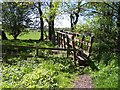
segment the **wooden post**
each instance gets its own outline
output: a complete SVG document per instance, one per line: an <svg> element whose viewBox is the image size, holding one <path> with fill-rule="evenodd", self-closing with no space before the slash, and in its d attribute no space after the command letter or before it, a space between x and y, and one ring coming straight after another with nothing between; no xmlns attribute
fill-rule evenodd
<svg viewBox="0 0 120 90"><path fill-rule="evenodd" d="M94 36L91 36L90 39L90 43L89 41L90 47L88 44L88 52L91 53L91 50L93 42Z"/></svg>
<svg viewBox="0 0 120 90"><path fill-rule="evenodd" d="M5 45L5 61L2 61L7 63L7 62L8 56L7 58L8 55L8 51L7 53L8 49L8 47L9 46Z"/></svg>
<svg viewBox="0 0 120 90"><path fill-rule="evenodd" d="M36 47L36 56L38 56L38 47Z"/></svg>
<svg viewBox="0 0 120 90"><path fill-rule="evenodd" d="M83 44L83 43L85 36L83 34L82 38L80 48L82 48Z"/></svg>
<svg viewBox="0 0 120 90"><path fill-rule="evenodd" d="M59 42L59 36L57 31L57 45L59 45L58 40Z"/></svg>
<svg viewBox="0 0 120 90"><path fill-rule="evenodd" d="M65 36L65 34L63 34L64 46L65 49L66 47Z"/></svg>
<svg viewBox="0 0 120 90"><path fill-rule="evenodd" d="M61 35L61 43L63 49L63 32Z"/></svg>
<svg viewBox="0 0 120 90"><path fill-rule="evenodd" d="M62 44L62 34L60 32L60 48Z"/></svg>
<svg viewBox="0 0 120 90"><path fill-rule="evenodd" d="M74 50L73 52L74 56L74 62L76 66L76 53L75 44L74 40L75 34L73 34L72 39L72 46Z"/></svg>
<svg viewBox="0 0 120 90"><path fill-rule="evenodd" d="M68 35L66 35L67 39L67 59L69 56L69 52L70 54L69 47L70 49L69 44L69 39Z"/></svg>
<svg viewBox="0 0 120 90"><path fill-rule="evenodd" d="M57 33L57 46L58 44L58 31Z"/></svg>
<svg viewBox="0 0 120 90"><path fill-rule="evenodd" d="M59 48L60 46L60 33L58 33L58 38Z"/></svg>

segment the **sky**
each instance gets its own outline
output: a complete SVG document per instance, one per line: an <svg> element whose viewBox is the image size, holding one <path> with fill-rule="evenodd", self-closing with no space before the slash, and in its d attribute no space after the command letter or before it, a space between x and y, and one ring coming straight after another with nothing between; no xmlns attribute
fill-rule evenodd
<svg viewBox="0 0 120 90"><path fill-rule="evenodd" d="M70 23L70 19L69 14L64 14L56 16L55 21L55 28L70 28L71 27ZM83 18L85 17L81 16L80 15L79 21L84 22L85 22ZM44 21L44 26L47 26L47 23L44 19L45 23ZM31 19L35 22L33 23L38 23L34 21L36 20L36 19ZM37 19L38 21L39 19L40 18ZM2 0L0 0L0 1L1 1ZM31 17L31 16L30 15L30 17ZM33 17L34 17L34 16L33 15ZM79 23L79 22L78 21L78 23Z"/></svg>
<svg viewBox="0 0 120 90"><path fill-rule="evenodd" d="M69 14L65 15L64 14L61 16L58 17L63 17L63 19L58 19L60 20L56 19L55 20L55 27L60 28L70 28L71 27L70 23L70 19ZM81 21L81 23L85 23L84 16L80 16L79 18L78 25Z"/></svg>

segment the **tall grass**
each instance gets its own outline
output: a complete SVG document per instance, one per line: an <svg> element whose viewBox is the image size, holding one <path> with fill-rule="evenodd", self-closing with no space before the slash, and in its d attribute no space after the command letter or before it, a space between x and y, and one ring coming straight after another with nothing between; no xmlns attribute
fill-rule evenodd
<svg viewBox="0 0 120 90"><path fill-rule="evenodd" d="M118 73L118 59L116 55L114 54L110 54L109 52L109 56L105 54L103 54L102 58L101 58L99 63L96 63L96 64L99 69L99 71L93 71L90 69L88 70L87 68L85 72L89 73L91 76L94 84L94 88L118 88L118 78L119 80ZM106 59L108 63L106 65Z"/></svg>

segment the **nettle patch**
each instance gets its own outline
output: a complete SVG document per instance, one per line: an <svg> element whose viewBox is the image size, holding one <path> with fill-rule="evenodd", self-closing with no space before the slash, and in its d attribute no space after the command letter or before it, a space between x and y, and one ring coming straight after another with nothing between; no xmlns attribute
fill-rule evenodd
<svg viewBox="0 0 120 90"><path fill-rule="evenodd" d="M74 80L75 76L78 74L76 70L72 65L72 61L70 64L70 60L68 63L67 61L69 60L61 58L58 57L57 59L51 58L46 59L40 58L33 58L35 57L24 60L20 59L22 58L14 58L19 60L16 61L16 62L11 65L9 64L3 64L2 67L3 71L1 72L3 73L2 88L44 88L59 87L63 88L68 87L72 87L72 85L71 81ZM76 71L76 73L72 73L75 72Z"/></svg>

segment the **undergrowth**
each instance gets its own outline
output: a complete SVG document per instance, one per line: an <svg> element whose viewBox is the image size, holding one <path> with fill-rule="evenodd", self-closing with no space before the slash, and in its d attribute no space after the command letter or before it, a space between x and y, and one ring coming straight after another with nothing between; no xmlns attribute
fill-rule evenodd
<svg viewBox="0 0 120 90"><path fill-rule="evenodd" d="M103 55L101 58L100 62L96 62L96 66L98 67L99 71L93 71L90 69L86 69L86 71L85 72L90 74L92 78L94 86L94 88L118 88L118 59L116 55L114 54L109 55L111 54L108 55L104 54ZM106 61L107 59L107 63L106 65ZM108 59L109 57L109 61Z"/></svg>
<svg viewBox="0 0 120 90"><path fill-rule="evenodd" d="M22 57L16 58L12 58L11 57L13 63L13 60L14 62L12 65L5 63L2 65L2 72L3 76L1 89L2 88L54 88L52 87L67 88L72 87L72 80L74 80L77 76L79 74L79 70L74 67L72 60L64 58L56 57L58 56L53 55L52 57L46 58L41 58L35 57L31 58L27 58L27 60L23 60L23 58ZM8 60L12 61L10 59Z"/></svg>

